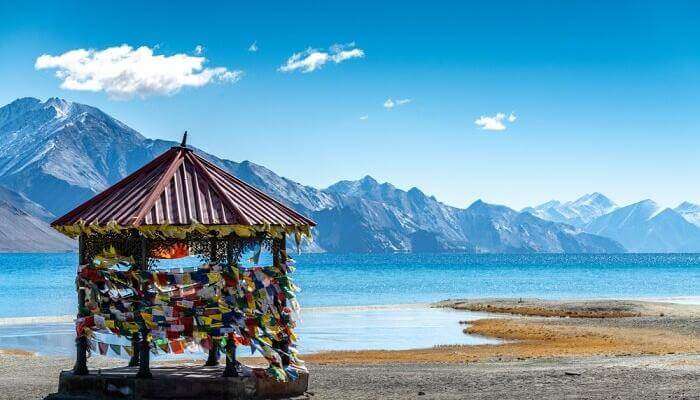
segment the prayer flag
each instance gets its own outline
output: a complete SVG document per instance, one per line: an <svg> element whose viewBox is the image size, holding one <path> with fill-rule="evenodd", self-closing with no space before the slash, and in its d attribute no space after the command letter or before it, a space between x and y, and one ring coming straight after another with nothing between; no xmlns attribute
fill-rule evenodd
<svg viewBox="0 0 700 400"><path fill-rule="evenodd" d="M121 346L116 344L109 344L110 349L115 353L118 355L121 355Z"/></svg>
<svg viewBox="0 0 700 400"><path fill-rule="evenodd" d="M179 340L174 340L170 342L170 346L174 354L182 354L184 351L185 346L184 345L183 340L177 339Z"/></svg>

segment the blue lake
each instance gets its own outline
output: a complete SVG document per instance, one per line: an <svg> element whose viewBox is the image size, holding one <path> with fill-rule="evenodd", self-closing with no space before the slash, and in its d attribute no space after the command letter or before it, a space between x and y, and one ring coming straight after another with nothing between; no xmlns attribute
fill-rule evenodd
<svg viewBox="0 0 700 400"><path fill-rule="evenodd" d="M304 311L304 320L299 329L302 340L301 347L307 351L330 349L391 348L423 347L441 343L486 343L474 338L465 338L457 322L475 316L406 305L464 297L606 298L688 298L695 302L700 295L700 255L692 254L653 255L648 254L600 255L479 255L457 254L301 254L295 256L298 268L293 277L302 290L298 297ZM74 282L77 258L75 254L0 254L0 347L35 349L41 344L52 343L63 352L70 348L72 327L68 324L35 323L29 328L10 323L12 317L57 316L75 314ZM379 308L361 307L370 305L385 305Z"/></svg>
<svg viewBox="0 0 700 400"><path fill-rule="evenodd" d="M619 298L700 296L700 255L658 255L636 254L611 255L492 255L443 254L298 254L294 279L302 289L299 298L303 307L339 306L423 303L458 297L511 297L580 298L603 297ZM0 318L26 316L49 316L73 314L75 310L74 282L77 258L75 254L0 254Z"/></svg>

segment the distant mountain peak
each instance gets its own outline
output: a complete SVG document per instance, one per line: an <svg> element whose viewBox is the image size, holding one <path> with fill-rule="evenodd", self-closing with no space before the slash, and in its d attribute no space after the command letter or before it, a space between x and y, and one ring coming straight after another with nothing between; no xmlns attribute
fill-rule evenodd
<svg viewBox="0 0 700 400"><path fill-rule="evenodd" d="M658 210L660 207L656 202L650 199L645 199L640 201L639 201L627 207L630 207L652 209Z"/></svg>
<svg viewBox="0 0 700 400"><path fill-rule="evenodd" d="M605 208L612 208L616 206L614 202L604 195L598 192L594 192L592 193L586 194L575 200L567 204L574 206L583 206L587 205Z"/></svg>
<svg viewBox="0 0 700 400"><path fill-rule="evenodd" d="M64 107L68 105L72 104L72 102L66 100L58 97L49 97L44 103L45 105L50 106L57 106Z"/></svg>
<svg viewBox="0 0 700 400"><path fill-rule="evenodd" d="M474 209L483 208L488 206L488 203L484 202L482 199L478 199L471 203L467 209Z"/></svg>
<svg viewBox="0 0 700 400"><path fill-rule="evenodd" d="M675 210L679 212L684 211L689 211L700 212L700 205L686 201L684 201L675 208Z"/></svg>
<svg viewBox="0 0 700 400"><path fill-rule="evenodd" d="M699 227L700 227L700 205L692 203L685 201L673 210L678 213L687 221Z"/></svg>
<svg viewBox="0 0 700 400"><path fill-rule="evenodd" d="M354 194L371 192L381 187L385 189L395 189L392 185L385 183L380 185L378 181L369 175L365 175L365 176L355 181L349 180L342 180L326 188L325 191L338 194Z"/></svg>
<svg viewBox="0 0 700 400"><path fill-rule="evenodd" d="M56 117L61 118L68 116L72 107L73 103L67 101L56 97L52 97L47 100L44 104L45 107L52 107L56 112Z"/></svg>
<svg viewBox="0 0 700 400"><path fill-rule="evenodd" d="M371 176L370 175L366 175L360 179L359 182L365 184L370 184L374 185L378 184L378 181Z"/></svg>
<svg viewBox="0 0 700 400"><path fill-rule="evenodd" d="M662 211L663 211L657 203L650 199L645 199L629 205L618 209L619 212L627 215L627 219L633 218L634 219L650 219Z"/></svg>
<svg viewBox="0 0 700 400"><path fill-rule="evenodd" d="M594 219L615 209L617 206L614 202L599 192L594 192L583 195L575 200L564 202L553 200L534 207L529 207L522 210L537 217L554 222L560 222L569 224L579 228L584 226Z"/></svg>
<svg viewBox="0 0 700 400"><path fill-rule="evenodd" d="M425 196L424 192L423 192L418 188L414 186L409 189L407 193L410 195L415 196Z"/></svg>
<svg viewBox="0 0 700 400"><path fill-rule="evenodd" d="M681 216L675 211L670 208L665 208L661 209L651 218L681 218Z"/></svg>

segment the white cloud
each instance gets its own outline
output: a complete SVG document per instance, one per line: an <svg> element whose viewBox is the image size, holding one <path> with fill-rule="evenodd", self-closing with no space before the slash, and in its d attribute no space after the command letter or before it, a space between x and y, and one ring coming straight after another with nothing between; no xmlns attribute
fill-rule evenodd
<svg viewBox="0 0 700 400"><path fill-rule="evenodd" d="M321 68L330 61L338 64L347 60L355 58L363 58L365 54L363 50L355 47L355 42L345 44L334 44L327 51L310 48L302 52L295 53L287 60L285 64L279 67L277 71L284 72L293 72L298 70L303 73L309 73Z"/></svg>
<svg viewBox="0 0 700 400"><path fill-rule="evenodd" d="M367 115L363 115L358 118L363 121L368 120L369 116Z"/></svg>
<svg viewBox="0 0 700 400"><path fill-rule="evenodd" d="M383 103L383 107L387 109L392 109L395 107L401 106L409 103L412 102L412 99L407 99L409 98L403 99L398 99L394 100L390 98L389 98Z"/></svg>
<svg viewBox="0 0 700 400"><path fill-rule="evenodd" d="M201 45L198 45L195 47L194 54L199 56L199 55L203 54L205 47Z"/></svg>
<svg viewBox="0 0 700 400"><path fill-rule="evenodd" d="M111 98L128 99L137 96L144 98L153 95L173 95L185 87L200 87L215 82L237 82L244 73L238 70L230 70L224 67L205 68L206 58L184 54L164 55L154 55L154 49L144 46L135 49L128 45L122 45L101 50L87 49L76 49L56 56L45 54L38 57L35 63L35 70L56 69L55 76L62 81L60 86L64 89L81 91L106 92Z"/></svg>
<svg viewBox="0 0 700 400"><path fill-rule="evenodd" d="M258 50L257 41L255 41L249 46L248 51L251 52L257 52Z"/></svg>
<svg viewBox="0 0 700 400"><path fill-rule="evenodd" d="M496 131L503 131L507 129L507 125L503 122L514 123L517 119L514 113L512 113L506 117L506 113L498 113L494 116L481 116L473 122L483 130Z"/></svg>

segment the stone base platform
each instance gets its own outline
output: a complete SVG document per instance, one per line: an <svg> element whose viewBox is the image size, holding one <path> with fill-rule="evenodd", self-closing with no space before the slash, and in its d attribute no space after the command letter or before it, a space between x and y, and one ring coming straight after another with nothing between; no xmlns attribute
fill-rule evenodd
<svg viewBox="0 0 700 400"><path fill-rule="evenodd" d="M308 373L300 373L298 380L291 382L279 382L265 375L263 370L254 370L250 376L227 378L222 377L223 367L189 366L160 366L151 368L153 379L139 379L135 377L138 367L128 367L91 371L89 375L78 376L69 371L61 372L58 393L50 395L44 400L85 400L89 399L100 400L113 399L146 400L168 399L177 400L208 399L225 400L241 399L286 398L302 395L308 389Z"/></svg>

